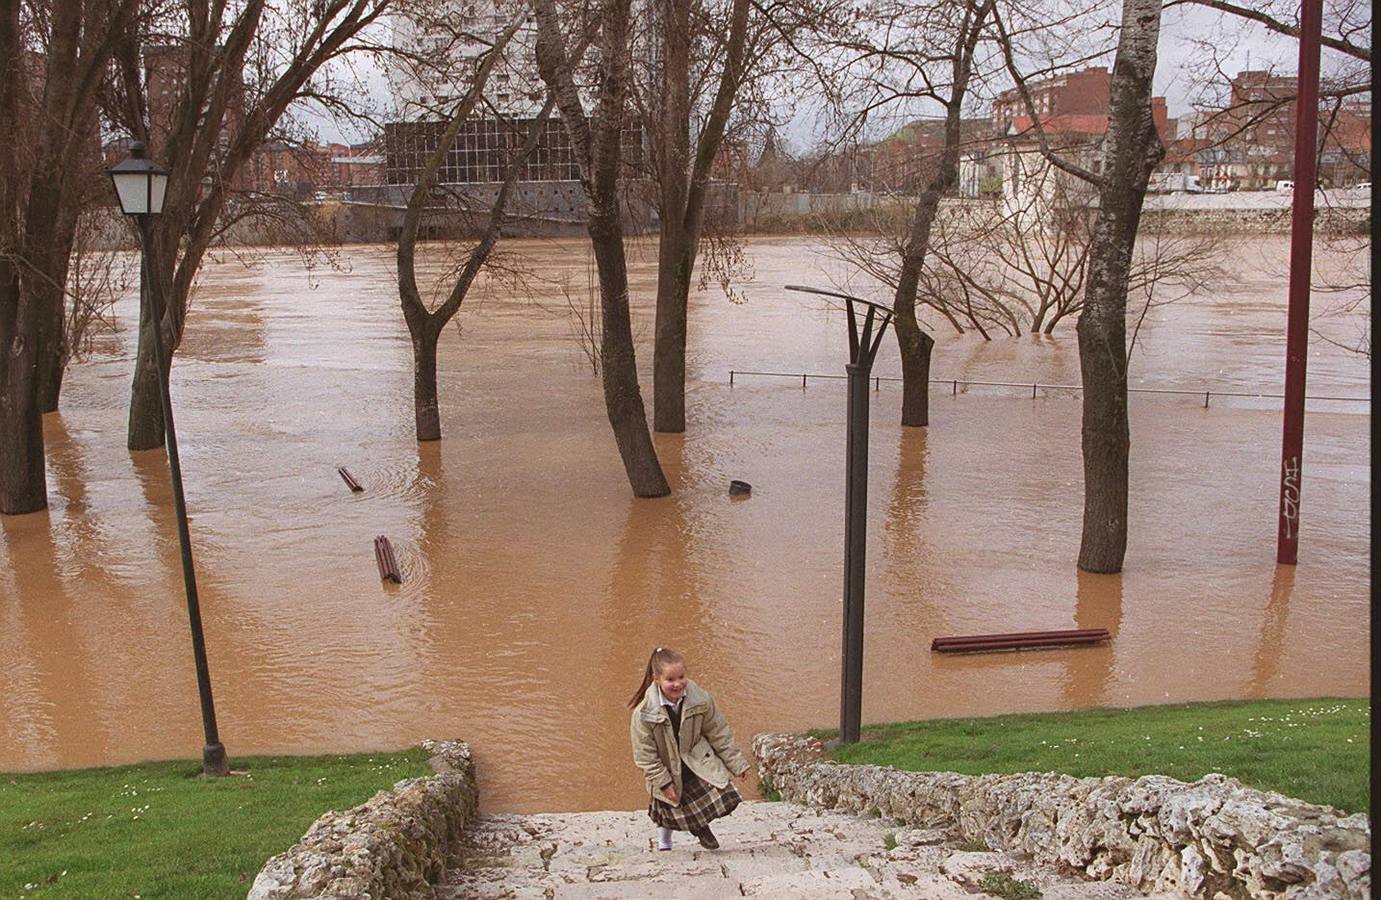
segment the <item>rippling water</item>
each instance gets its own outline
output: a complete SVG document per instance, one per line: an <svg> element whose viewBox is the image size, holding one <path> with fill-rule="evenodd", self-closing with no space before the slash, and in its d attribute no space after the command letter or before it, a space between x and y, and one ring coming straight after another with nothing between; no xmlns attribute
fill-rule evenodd
<svg viewBox="0 0 1381 900"><path fill-rule="evenodd" d="M687 435L656 437L675 494L659 501L631 499L570 309L585 307L589 260L584 241L508 244L544 280L535 296L497 280L483 285L441 339L443 442L419 446L413 439L410 354L387 247L351 248L345 270L307 273L284 251L251 270L229 260L206 266L172 381L221 737L232 755L397 748L427 737L464 737L477 749L485 806L496 811L637 806L645 796L628 754L625 703L654 644L683 648L694 676L716 692L738 735L837 723L843 528L844 382L737 377L730 387L728 370L843 373L847 334L839 313L779 289L786 281L827 284L833 270L821 248L803 239L759 239L748 246L755 273L740 304L706 292L692 298ZM899 386L883 381L872 396L864 721L1237 697L1365 694L1369 682L1369 404L1314 402L1307 417L1300 566L1274 566L1280 401L1133 395L1130 547L1121 577L1076 572L1081 504L1078 399L1069 392L936 386L928 431L898 427ZM129 297L118 308L122 329L69 374L61 413L47 418L51 510L0 522L0 771L66 767L199 754L200 725L165 456L123 449L136 308ZM1132 360L1132 385L1279 392L1283 369L1285 241L1266 239L1233 245L1238 277L1209 296L1151 310ZM1059 336L994 340L937 332L935 378L1077 384L1073 324ZM954 657L929 653L935 635L1098 625L1115 635L1108 647ZM1309 361L1311 394L1368 396L1367 362L1315 339ZM644 245L631 273L641 362L650 371L655 255ZM380 584L370 542L377 533L392 538L406 582ZM875 373L895 376L900 366L890 337ZM749 500L726 495L731 477L753 483ZM352 495L334 470L343 464L366 488ZM1328 320L1338 339L1355 323Z"/></svg>

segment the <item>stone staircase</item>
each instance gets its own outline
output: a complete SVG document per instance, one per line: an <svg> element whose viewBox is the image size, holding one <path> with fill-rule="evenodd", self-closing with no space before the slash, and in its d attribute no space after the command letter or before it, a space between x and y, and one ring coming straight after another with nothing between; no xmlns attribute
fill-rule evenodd
<svg viewBox="0 0 1381 900"><path fill-rule="evenodd" d="M654 849L654 831L644 811L482 816L467 833L436 893L441 898L719 898L740 896L810 898L928 898L946 900L981 896L984 876L995 872L1039 889L1044 900L1113 900L1145 896L1122 884L1083 881L1005 854L953 847L941 831L906 828L888 820L807 808L784 802L745 802L731 815L713 826L722 848L705 852L691 835L677 833L672 851Z"/></svg>

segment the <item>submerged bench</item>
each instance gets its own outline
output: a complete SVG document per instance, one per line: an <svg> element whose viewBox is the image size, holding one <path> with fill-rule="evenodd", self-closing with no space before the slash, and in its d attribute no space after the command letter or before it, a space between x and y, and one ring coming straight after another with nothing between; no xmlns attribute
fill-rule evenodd
<svg viewBox="0 0 1381 900"><path fill-rule="evenodd" d="M931 646L932 652L965 652L1028 649L1094 644L1111 639L1107 628L1080 629L941 637L933 639Z"/></svg>

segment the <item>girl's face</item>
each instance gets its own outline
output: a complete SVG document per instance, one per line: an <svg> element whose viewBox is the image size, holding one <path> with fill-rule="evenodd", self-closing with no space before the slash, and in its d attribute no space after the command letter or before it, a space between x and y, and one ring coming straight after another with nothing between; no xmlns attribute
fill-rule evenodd
<svg viewBox="0 0 1381 900"><path fill-rule="evenodd" d="M678 702L684 694L686 687L686 672L684 663L674 663L662 667L655 676L655 680L663 696L673 703Z"/></svg>

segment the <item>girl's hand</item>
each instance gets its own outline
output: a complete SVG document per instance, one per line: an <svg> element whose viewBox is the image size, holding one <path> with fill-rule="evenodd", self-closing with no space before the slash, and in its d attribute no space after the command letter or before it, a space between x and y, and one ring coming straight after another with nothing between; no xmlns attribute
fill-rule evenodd
<svg viewBox="0 0 1381 900"><path fill-rule="evenodd" d="M667 785L662 790L664 795L671 803L676 804L678 801L678 796L673 785Z"/></svg>

